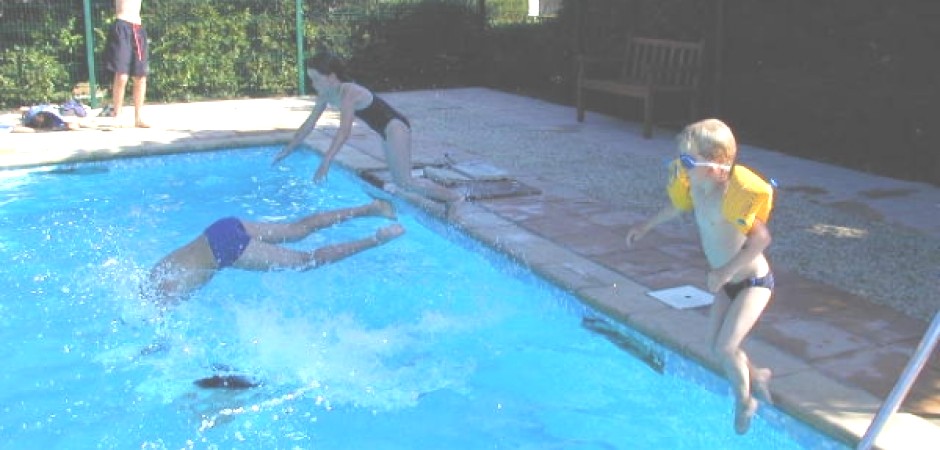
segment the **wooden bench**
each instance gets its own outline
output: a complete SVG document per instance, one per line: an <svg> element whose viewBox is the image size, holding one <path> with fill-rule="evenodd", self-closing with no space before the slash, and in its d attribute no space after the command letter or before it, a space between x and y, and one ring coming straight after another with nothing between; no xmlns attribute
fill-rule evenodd
<svg viewBox="0 0 940 450"><path fill-rule="evenodd" d="M584 122L584 91L594 91L615 95L642 99L644 103L644 113L643 136L649 138L652 134L654 96L659 93L675 93L688 95L690 99L690 113L692 118L696 118L699 83L702 66L703 44L699 42L686 42L654 38L634 37L629 39L624 57L616 59L580 56L576 88L577 121Z"/></svg>

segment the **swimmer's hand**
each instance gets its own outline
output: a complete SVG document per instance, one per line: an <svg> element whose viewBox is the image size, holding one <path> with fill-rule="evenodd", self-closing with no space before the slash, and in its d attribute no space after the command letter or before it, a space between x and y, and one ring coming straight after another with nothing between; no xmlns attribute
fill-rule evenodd
<svg viewBox="0 0 940 450"><path fill-rule="evenodd" d="M376 242L380 243L384 243L403 235L406 231L402 225L395 223L382 228L376 231L375 236Z"/></svg>

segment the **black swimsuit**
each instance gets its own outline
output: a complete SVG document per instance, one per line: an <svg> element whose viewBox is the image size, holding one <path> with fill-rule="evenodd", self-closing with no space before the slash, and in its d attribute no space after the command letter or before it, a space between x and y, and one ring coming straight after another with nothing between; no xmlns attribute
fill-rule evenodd
<svg viewBox="0 0 940 450"><path fill-rule="evenodd" d="M361 119L377 132L385 139L387 138L386 133L386 129L391 120L396 119L401 121L410 128L410 124L407 118L393 108L386 102L373 93L373 100L370 105L360 110L355 110L355 116Z"/></svg>
<svg viewBox="0 0 940 450"><path fill-rule="evenodd" d="M723 286L723 289L728 296L730 300L734 301L740 292L751 287L762 287L773 290L774 286L774 278L772 273L769 273L762 277L753 277L734 283L728 283Z"/></svg>

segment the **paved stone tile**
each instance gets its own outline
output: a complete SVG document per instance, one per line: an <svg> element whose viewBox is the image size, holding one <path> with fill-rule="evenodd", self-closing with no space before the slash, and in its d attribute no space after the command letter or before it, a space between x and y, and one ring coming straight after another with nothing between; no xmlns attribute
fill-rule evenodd
<svg viewBox="0 0 940 450"><path fill-rule="evenodd" d="M813 319L795 318L771 321L764 321L756 331L761 338L796 356L812 363L830 357L871 347L874 343L863 337L852 334L843 329L838 328Z"/></svg>
<svg viewBox="0 0 940 450"><path fill-rule="evenodd" d="M624 279L621 275L603 266L586 259L571 255L568 259L559 263L558 261L537 263L533 265L537 272L561 286L575 292L588 288L613 286Z"/></svg>
<svg viewBox="0 0 940 450"><path fill-rule="evenodd" d="M581 231L575 230L555 237L554 240L582 255L589 256L596 256L609 253L612 249L616 249L624 246L622 235L614 232L607 228L600 228L596 227L593 229Z"/></svg>
<svg viewBox="0 0 940 450"><path fill-rule="evenodd" d="M603 226L618 230L622 230L621 238L624 238L628 229L632 226L646 219L646 215L635 212L624 210L613 211L605 209L605 210L592 214L587 214L587 220L594 224Z"/></svg>

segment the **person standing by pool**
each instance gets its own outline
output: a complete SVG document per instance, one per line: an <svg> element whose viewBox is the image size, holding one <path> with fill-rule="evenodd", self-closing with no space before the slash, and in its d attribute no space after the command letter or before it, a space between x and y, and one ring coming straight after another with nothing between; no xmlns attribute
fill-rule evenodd
<svg viewBox="0 0 940 450"><path fill-rule="evenodd" d="M275 157L273 163L277 163L297 149L303 141L313 130L324 111L331 105L339 109L340 115L339 127L314 176L316 182L324 180L333 159L350 136L354 117L361 119L381 136L387 165L394 183L397 187L446 204L452 205L462 200L462 196L428 180L412 177L412 144L410 123L406 117L368 89L352 81L346 76L342 61L329 53L320 53L305 61L307 73L317 93L317 99L313 110L292 139Z"/></svg>
<svg viewBox="0 0 940 450"><path fill-rule="evenodd" d="M679 157L671 166L671 178L667 191L672 202L646 221L630 229L626 237L627 246L631 246L656 226L675 218L687 211L693 212L705 254L711 269L707 276L707 288L716 295L711 308L711 348L732 385L736 400L734 428L740 434L746 433L759 404L752 392L770 401L769 383L772 373L770 369L754 367L741 345L770 301L774 282L769 262L763 253L772 241L767 225L773 201L772 186L747 168L736 164L737 147L733 133L727 125L716 119L707 119L687 126L678 136Z"/></svg>
<svg viewBox="0 0 940 450"><path fill-rule="evenodd" d="M389 241L403 234L405 229L397 223L378 229L373 237L326 246L310 251L300 251L286 248L277 244L299 241L316 231L354 218L372 216L394 219L396 215L391 204L384 200L377 199L369 204L313 214L291 223L268 223L252 222L232 217L220 219L209 226L200 236L161 259L151 270L143 293L145 297L158 300L162 304L175 303L205 284L220 270L229 267L254 271L269 271L281 269L307 270L331 263Z"/></svg>
<svg viewBox="0 0 940 450"><path fill-rule="evenodd" d="M107 69L113 73L112 88L112 113L116 123L120 121L128 78L133 76L133 98L135 110L134 126L140 128L149 128L148 124L142 120L141 114L145 98L149 65L147 34L140 15L142 0L115 0L116 18L109 31L106 42L105 61Z"/></svg>

